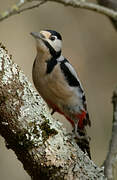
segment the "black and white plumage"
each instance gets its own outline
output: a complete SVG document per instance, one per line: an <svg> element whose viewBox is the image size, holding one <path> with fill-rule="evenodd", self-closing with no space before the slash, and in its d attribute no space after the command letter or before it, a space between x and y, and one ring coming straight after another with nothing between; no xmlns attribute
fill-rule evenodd
<svg viewBox="0 0 117 180"><path fill-rule="evenodd" d="M85 142L89 143L89 141L86 132L85 126L87 125L91 125L89 118L89 116L87 110L85 94L78 76L73 67L66 58L63 57L61 53L62 49L62 38L60 34L58 32L50 30L45 30L38 33L35 32L31 33L36 40L37 55L33 65L32 76L33 74L33 80L36 88L40 94L47 103L49 107L53 109L53 112L58 112L62 114L66 117L66 119L70 121L75 130L75 135L80 141L81 139ZM80 147L84 150L85 148ZM89 154L90 157L90 153L86 150Z"/></svg>

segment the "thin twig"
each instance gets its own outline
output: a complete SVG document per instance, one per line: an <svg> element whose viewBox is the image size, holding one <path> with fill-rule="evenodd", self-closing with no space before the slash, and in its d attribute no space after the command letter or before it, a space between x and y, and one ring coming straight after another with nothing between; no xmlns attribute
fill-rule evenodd
<svg viewBox="0 0 117 180"><path fill-rule="evenodd" d="M117 91L115 91L113 97L112 101L113 103L113 121L112 134L111 141L110 139L109 151L107 155L106 159L104 163L104 165L105 169L104 167L105 176L106 176L108 180L113 180L114 178L114 166L117 161Z"/></svg>
<svg viewBox="0 0 117 180"><path fill-rule="evenodd" d="M25 3L20 6L16 7L18 6L16 5L10 8L11 9L4 12L5 13L0 14L0 21L2 21L6 19L11 16L19 14L25 11L33 9L38 7L46 2L46 0L41 0L43 1L40 1L36 4L35 5L31 5L31 6L20 9L22 7L23 7L24 4L26 4L26 2L29 3L27 2L29 1L25 1Z"/></svg>
<svg viewBox="0 0 117 180"><path fill-rule="evenodd" d="M27 2L27 0L20 0L19 2L15 4L9 9L0 14L0 21L1 21L13 15L18 14L18 12L22 6L23 7Z"/></svg>
<svg viewBox="0 0 117 180"><path fill-rule="evenodd" d="M38 7L46 2L52 1L50 2L56 2L62 4L64 4L66 6L70 6L78 8L89 9L87 10L97 11L97 12L105 15L113 19L113 20L117 20L117 12L113 10L97 4L84 1L85 0L45 0L47 1L43 0L44 1L36 0L20 0L20 2L15 5L8 10L0 14L0 21L2 21L7 18L13 15L19 14L20 13L24 11L25 11ZM39 3L35 5L30 6L22 9L20 8L27 4L32 2L36 2L34 1L39 1Z"/></svg>
<svg viewBox="0 0 117 180"><path fill-rule="evenodd" d="M29 10L31 10L38 7L43 4L46 3L46 0L43 0L38 3L38 4L27 7L20 10L19 13Z"/></svg>

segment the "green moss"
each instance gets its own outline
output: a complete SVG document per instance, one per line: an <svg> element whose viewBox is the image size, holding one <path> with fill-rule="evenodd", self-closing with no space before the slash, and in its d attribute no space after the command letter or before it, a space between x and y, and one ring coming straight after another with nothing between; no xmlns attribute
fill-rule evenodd
<svg viewBox="0 0 117 180"><path fill-rule="evenodd" d="M0 95L0 105L6 101L7 100L7 96L6 98L3 94L1 97Z"/></svg>
<svg viewBox="0 0 117 180"><path fill-rule="evenodd" d="M61 169L63 168L60 166L59 167L53 166L51 165L49 168L48 165L46 169L46 167L42 167L41 170L41 174L44 180L45 179L50 179L51 176L51 180L56 180L54 179L59 180L63 180L64 178L64 173L62 177L62 173ZM61 177L57 174L60 174L57 172L60 172L61 170L61 176Z"/></svg>
<svg viewBox="0 0 117 180"><path fill-rule="evenodd" d="M34 137L38 137L39 139L40 134L38 133L40 133L38 129L40 128L39 125L36 124L36 122L30 122L29 125L30 128L32 128L31 133L32 133L36 136Z"/></svg>
<svg viewBox="0 0 117 180"><path fill-rule="evenodd" d="M29 133L25 132L21 133L23 132L19 132L18 134L17 132L16 141L17 148L23 149L27 148L26 149L28 148L29 149L33 147L34 147L34 142L30 140L30 135ZM29 138L27 138L27 134L29 137Z"/></svg>
<svg viewBox="0 0 117 180"><path fill-rule="evenodd" d="M33 122L29 122L29 127L31 127L35 125L35 123Z"/></svg>
<svg viewBox="0 0 117 180"><path fill-rule="evenodd" d="M42 136L45 142L49 137L49 136L53 136L59 133L55 130L56 129L50 128L49 122L50 121L46 119L40 126L40 128L42 131Z"/></svg>
<svg viewBox="0 0 117 180"><path fill-rule="evenodd" d="M34 140L36 137L37 141L40 136L39 132L40 134L40 131L38 129L40 128L42 132L42 137L44 142L51 136L53 136L57 134L58 133L55 129L51 128L50 129L49 120L45 119L43 123L40 125L35 124L35 122L31 122L29 123L29 127L31 130L31 132L29 132L26 130L25 129L23 133L22 131L18 133L17 134L16 139L16 143L15 143L17 147L17 148L22 149L29 149L35 146L35 142ZM31 138L34 134L34 138L33 139ZM44 116L43 118L45 118Z"/></svg>

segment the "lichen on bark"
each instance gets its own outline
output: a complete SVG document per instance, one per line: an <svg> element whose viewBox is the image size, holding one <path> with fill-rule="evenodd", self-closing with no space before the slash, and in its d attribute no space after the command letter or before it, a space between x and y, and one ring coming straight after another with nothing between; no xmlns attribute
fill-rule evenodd
<svg viewBox="0 0 117 180"><path fill-rule="evenodd" d="M46 104L43 100L32 87L26 77L20 69L11 59L6 50L2 47L0 47L0 133L5 139L7 147L12 149L16 154L18 158L23 164L25 170L26 170L33 180L43 179L58 180L62 179L73 180L88 179L92 180L99 179L104 179L103 169L96 166L79 148L75 142L72 138L72 136L68 135L60 122L52 118Z"/></svg>

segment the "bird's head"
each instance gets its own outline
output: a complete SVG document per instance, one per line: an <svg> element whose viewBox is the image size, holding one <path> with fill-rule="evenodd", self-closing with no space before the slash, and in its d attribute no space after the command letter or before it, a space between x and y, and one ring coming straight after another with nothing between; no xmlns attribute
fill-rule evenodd
<svg viewBox="0 0 117 180"><path fill-rule="evenodd" d="M31 32L31 35L36 39L37 49L38 51L42 51L44 52L48 51L50 52L51 56L56 57L54 56L59 57L61 55L62 43L62 39L61 35L57 32L52 30L42 30L44 31L36 32Z"/></svg>

